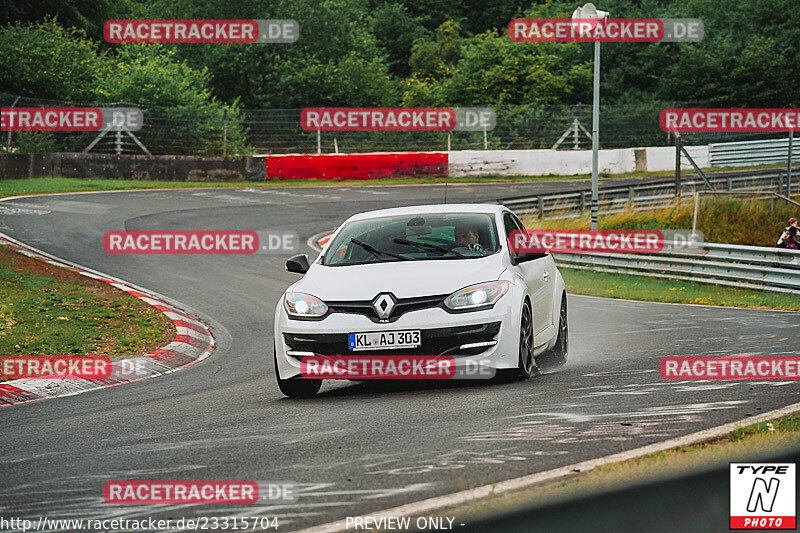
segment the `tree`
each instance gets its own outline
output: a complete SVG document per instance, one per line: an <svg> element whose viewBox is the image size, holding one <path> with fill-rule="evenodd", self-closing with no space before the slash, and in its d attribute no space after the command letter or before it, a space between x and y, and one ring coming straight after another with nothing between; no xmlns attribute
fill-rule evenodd
<svg viewBox="0 0 800 533"><path fill-rule="evenodd" d="M591 64L581 60L579 47L573 43L516 43L493 30L477 36L462 48L462 55L452 76L445 81L445 92L453 105L544 105L559 103L574 103L587 98L592 74Z"/></svg>
<svg viewBox="0 0 800 533"><path fill-rule="evenodd" d="M30 24L17 23L0 29L0 87L7 92L44 99L89 100L95 95L94 83L106 60L104 54L98 52L97 46L82 30L63 28L54 18L47 18L43 21Z"/></svg>
<svg viewBox="0 0 800 533"><path fill-rule="evenodd" d="M413 44L417 40L424 40L430 36L430 32L415 18L410 16L406 7L396 2L388 2L377 7L372 11L370 29L375 36L379 44L387 52L387 62L390 72L396 76L405 77L410 74L409 58Z"/></svg>

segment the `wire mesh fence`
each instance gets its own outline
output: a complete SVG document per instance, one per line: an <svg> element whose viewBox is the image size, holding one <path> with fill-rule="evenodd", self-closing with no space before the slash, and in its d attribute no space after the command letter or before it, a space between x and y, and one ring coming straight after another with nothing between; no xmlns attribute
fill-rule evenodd
<svg viewBox="0 0 800 533"><path fill-rule="evenodd" d="M211 109L145 106L121 102L70 102L22 97L0 92L1 107L140 107L144 116L144 126L131 136L124 132L110 132L91 148L92 153L143 153L137 139L153 154L196 155L227 155L335 152L479 150L536 149L556 148L562 150L591 149L592 109L590 105L522 106L496 108L496 127L491 131L417 132L321 132L305 131L301 128L301 109L244 109L216 107ZM659 128L659 112L666 107L703 107L681 103L661 103L647 102L621 105L601 105L600 116L600 148L617 148L671 145L674 139ZM94 142L101 132L4 132L0 133L0 151L17 153L82 152ZM744 133L682 134L684 145L697 145L718 142L781 138L782 134Z"/></svg>

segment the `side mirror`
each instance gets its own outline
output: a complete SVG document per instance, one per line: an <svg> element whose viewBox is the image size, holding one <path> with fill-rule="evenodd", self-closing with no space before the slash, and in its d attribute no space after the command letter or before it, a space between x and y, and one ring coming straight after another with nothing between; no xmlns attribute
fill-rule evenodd
<svg viewBox="0 0 800 533"><path fill-rule="evenodd" d="M302 255L297 255L287 260L286 265L286 271L302 274L304 274L309 270L310 266L308 260L307 254L300 254Z"/></svg>
<svg viewBox="0 0 800 533"><path fill-rule="evenodd" d="M522 253L513 255L513 263L517 264L534 260L539 259L548 255L547 253L529 252L527 253Z"/></svg>

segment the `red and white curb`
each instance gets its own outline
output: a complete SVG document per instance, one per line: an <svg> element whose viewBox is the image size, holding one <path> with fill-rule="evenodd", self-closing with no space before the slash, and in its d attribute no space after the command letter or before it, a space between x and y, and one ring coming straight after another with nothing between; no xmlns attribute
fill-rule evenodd
<svg viewBox="0 0 800 533"><path fill-rule="evenodd" d="M321 251L322 249L330 240L335 231L335 229L332 231L327 231L316 234L309 238L307 242L308 246L313 249L317 251Z"/></svg>
<svg viewBox="0 0 800 533"><path fill-rule="evenodd" d="M176 329L176 335L171 343L143 356L125 358L114 361L110 377L102 379L63 378L53 379L21 379L0 383L0 407L40 400L73 395L89 391L160 376L187 367L208 357L214 349L215 340L210 330L196 318L178 308L156 293L134 286L116 278L61 260L0 233L0 243L28 256L45 262L109 284L144 301L163 312L172 322Z"/></svg>

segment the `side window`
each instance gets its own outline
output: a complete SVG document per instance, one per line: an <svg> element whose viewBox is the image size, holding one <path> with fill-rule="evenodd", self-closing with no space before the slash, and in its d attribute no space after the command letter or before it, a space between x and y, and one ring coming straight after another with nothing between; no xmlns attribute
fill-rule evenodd
<svg viewBox="0 0 800 533"><path fill-rule="evenodd" d="M508 239L513 231L520 229L515 222L512 214L507 212L503 216L503 220L506 237L506 242L504 243L508 249L509 255L513 257L515 255L512 250L508 243Z"/></svg>
<svg viewBox="0 0 800 533"><path fill-rule="evenodd" d="M526 229L520 219L514 215L512 215L512 218L515 223L518 227L520 229L524 231Z"/></svg>
<svg viewBox="0 0 800 533"><path fill-rule="evenodd" d="M515 230L519 229L514 221L513 215L509 213L504 213L503 220L506 237L510 236L511 232Z"/></svg>

